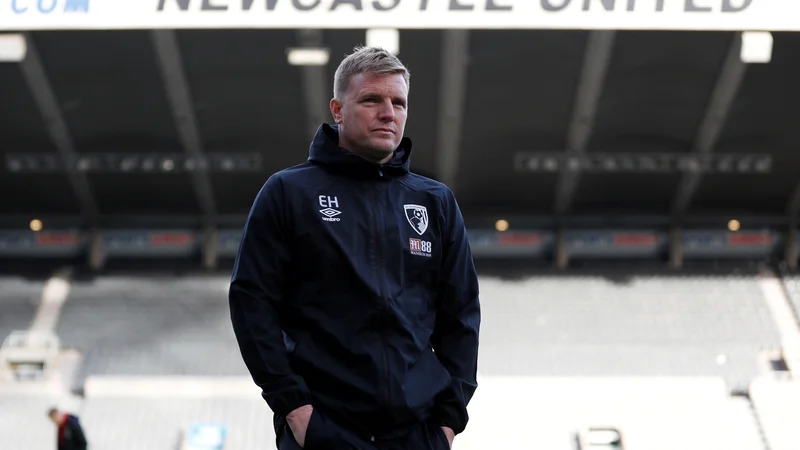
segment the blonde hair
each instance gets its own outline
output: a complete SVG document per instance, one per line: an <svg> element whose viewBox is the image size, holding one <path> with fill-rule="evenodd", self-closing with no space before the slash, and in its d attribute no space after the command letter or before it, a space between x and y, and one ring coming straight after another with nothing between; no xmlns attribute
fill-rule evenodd
<svg viewBox="0 0 800 450"><path fill-rule="evenodd" d="M346 56L339 65L335 73L333 91L334 98L342 100L350 84L351 79L356 75L360 73L367 73L379 75L385 75L402 74L408 90L410 90L410 72L396 56L390 52L380 47L372 47L356 46L352 54Z"/></svg>

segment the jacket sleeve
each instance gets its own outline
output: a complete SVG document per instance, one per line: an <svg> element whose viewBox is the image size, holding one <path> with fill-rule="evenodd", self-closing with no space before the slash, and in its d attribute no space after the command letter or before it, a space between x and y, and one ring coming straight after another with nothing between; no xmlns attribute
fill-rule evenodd
<svg viewBox="0 0 800 450"><path fill-rule="evenodd" d="M254 381L262 390L262 396L274 413L284 417L296 408L311 403L309 391L303 379L291 369L283 337L283 333L277 311L284 298L287 267L291 261L284 209L282 181L274 174L265 184L257 195L246 222L234 266L229 293L229 302L232 324L243 359Z"/></svg>
<svg viewBox="0 0 800 450"><path fill-rule="evenodd" d="M65 417L63 441L59 446L59 450L74 450L80 447L80 437L78 434L78 429L76 420L72 415Z"/></svg>
<svg viewBox="0 0 800 450"><path fill-rule="evenodd" d="M452 378L451 386L438 395L433 410L433 416L439 425L449 427L457 434L463 432L468 422L467 406L477 387L477 368L480 322L481 318L478 280L462 215L453 194L448 190L445 204L446 212L446 230L444 234L442 269L437 300L436 326L431 341L435 353Z"/></svg>
<svg viewBox="0 0 800 450"><path fill-rule="evenodd" d="M77 449L85 449L87 442L83 429L78 418L73 416L71 423L72 441L72 445Z"/></svg>

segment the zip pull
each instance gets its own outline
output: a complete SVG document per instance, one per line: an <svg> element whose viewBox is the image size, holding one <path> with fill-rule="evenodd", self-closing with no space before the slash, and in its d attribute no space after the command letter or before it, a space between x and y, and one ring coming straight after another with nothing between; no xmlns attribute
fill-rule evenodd
<svg viewBox="0 0 800 450"><path fill-rule="evenodd" d="M381 178L383 178L384 174L383 176L383 172L380 168L378 172L378 173Z"/></svg>

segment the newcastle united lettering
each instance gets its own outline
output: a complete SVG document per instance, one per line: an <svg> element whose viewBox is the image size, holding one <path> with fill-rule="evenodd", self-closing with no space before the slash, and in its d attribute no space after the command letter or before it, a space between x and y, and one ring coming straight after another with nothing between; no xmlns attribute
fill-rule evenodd
<svg viewBox="0 0 800 450"><path fill-rule="evenodd" d="M439 3L443 0L229 0L158 0L158 11L162 11L170 5L176 7L181 11L227 11L233 9L244 11L259 10L274 11L280 3L290 4L292 8L298 11L310 11L318 9L333 11L348 9L352 11L363 11L370 8L376 11L390 11L395 9L402 3L412 3L417 11L427 11L430 3ZM681 4L683 12L704 13L719 12L732 13L745 11L755 0L538 0L543 12L557 12L578 6L581 11L622 11L635 12L647 8L657 12L663 12L668 1L671 5ZM447 11L514 11L513 0L444 0Z"/></svg>
<svg viewBox="0 0 800 450"><path fill-rule="evenodd" d="M655 0L655 4L650 0L545 0L541 0L544 11L560 11L569 6L574 2L582 4L582 10L587 11L594 9L601 9L607 11L625 10L626 11L636 11L638 4L640 9L645 2L650 6L654 6L655 10L659 12L664 11L664 3L668 0ZM711 12L715 10L725 12L738 12L747 8L754 0L679 0L683 5L683 12ZM671 1L675 4L675 0Z"/></svg>
<svg viewBox="0 0 800 450"><path fill-rule="evenodd" d="M363 11L366 5L377 11L390 11L398 7L403 0L266 0L159 0L158 10L162 12L169 3L176 6L182 11L198 10L203 11L227 11L232 8L238 8L242 11L250 11L256 4L256 9L271 11L275 10L279 3L290 3L295 10L302 11L310 11L320 8L335 12L339 9L347 9L355 11ZM448 0L448 11L472 11L476 10L491 11L512 11L512 5L502 4L503 0ZM413 0L420 12L428 10L429 1L436 2L442 0Z"/></svg>
<svg viewBox="0 0 800 450"><path fill-rule="evenodd" d="M645 3L649 7L653 7L655 11L660 12L664 11L665 3L669 1L671 4L682 3L684 12L711 12L715 11L728 12L740 12L747 8L754 0L677 0L654 0L608 0L540 0L543 10L548 11L560 11L568 7L573 3L580 3L583 11L596 10L614 11L619 10L623 10L632 12L642 8Z"/></svg>
<svg viewBox="0 0 800 450"><path fill-rule="evenodd" d="M365 29L373 28L420 29L472 29L631 30L744 31L753 30L776 31L800 31L800 0L0 0L0 32L15 30L79 29Z"/></svg>

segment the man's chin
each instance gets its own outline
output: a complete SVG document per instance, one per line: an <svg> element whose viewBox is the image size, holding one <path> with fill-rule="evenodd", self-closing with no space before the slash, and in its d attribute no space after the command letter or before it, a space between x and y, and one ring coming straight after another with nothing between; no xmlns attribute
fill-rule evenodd
<svg viewBox="0 0 800 450"><path fill-rule="evenodd" d="M379 160L387 157L395 151L397 147L394 142L386 140L375 140L369 143L369 152L374 158Z"/></svg>
<svg viewBox="0 0 800 450"><path fill-rule="evenodd" d="M367 154L365 156L370 160L374 162L382 162L391 156L393 151L387 151L380 149L370 148L372 149L367 150Z"/></svg>

